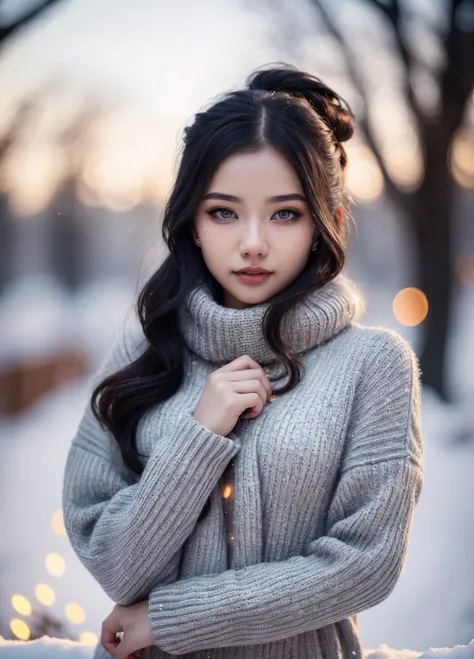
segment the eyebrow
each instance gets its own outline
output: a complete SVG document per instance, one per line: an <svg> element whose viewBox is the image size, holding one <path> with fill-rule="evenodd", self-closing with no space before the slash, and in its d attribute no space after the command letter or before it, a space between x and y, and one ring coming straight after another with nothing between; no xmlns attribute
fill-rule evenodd
<svg viewBox="0 0 474 659"><path fill-rule="evenodd" d="M302 195L298 193L290 193L292 194L280 195L275 196L265 199L266 203L272 203L289 201L296 200L306 202L306 198ZM217 192L213 192L208 194L203 197L203 200L212 199L221 200L238 203L244 203L243 199L239 197L222 193Z"/></svg>

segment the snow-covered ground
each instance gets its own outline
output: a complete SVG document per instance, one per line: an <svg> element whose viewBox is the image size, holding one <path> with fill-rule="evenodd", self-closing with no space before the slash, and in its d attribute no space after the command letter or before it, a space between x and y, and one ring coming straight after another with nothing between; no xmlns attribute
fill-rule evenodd
<svg viewBox="0 0 474 659"><path fill-rule="evenodd" d="M90 659L93 655L93 648L73 641L65 641L46 637L33 642L5 641L0 635L0 659ZM376 649L364 649L364 659L474 659L474 639L470 644L457 646L453 648L431 649L422 653L406 649L391 649L386 646L382 646Z"/></svg>
<svg viewBox="0 0 474 659"><path fill-rule="evenodd" d="M384 602L360 615L360 629L364 648L377 648L385 643L389 648L412 649L399 657L414 657L430 648L451 648L457 645L467 645L474 637L474 574L472 568L474 549L474 481L472 477L474 461L474 429L472 405L469 401L473 382L472 371L466 358L470 336L465 325L456 327L456 340L452 342L451 359L463 373L452 378L463 395L458 404L449 407L440 403L431 391L424 390L422 417L425 445L425 486L415 515L405 569L394 591ZM88 382L85 378L51 394L19 418L0 423L0 502L0 620L6 623L19 615L12 609L11 598L15 593L27 597L37 611L46 610L65 621L65 606L73 601L84 609L87 618L80 624L67 623L74 638L86 630L99 635L102 622L114 605L75 556L66 536L53 533L50 520L61 507L61 485L68 448L88 398ZM118 327L125 314L130 318L131 291L125 290L122 285L100 289L78 304L65 307L75 324L74 341L83 341L93 364L99 360L111 335ZM35 598L35 586L43 582L53 588L57 598L50 608L40 605ZM61 577L52 576L46 569L45 556L55 552L64 558L66 568ZM373 294L364 323L386 323L404 333L388 316L384 317L377 305L379 316L370 312ZM473 294L471 289L463 300L463 320L472 327ZM67 656L76 658L92 656L86 647L71 646ZM474 656L472 646L447 653L454 659ZM15 646L15 657L30 657ZM60 656L49 647L47 657Z"/></svg>

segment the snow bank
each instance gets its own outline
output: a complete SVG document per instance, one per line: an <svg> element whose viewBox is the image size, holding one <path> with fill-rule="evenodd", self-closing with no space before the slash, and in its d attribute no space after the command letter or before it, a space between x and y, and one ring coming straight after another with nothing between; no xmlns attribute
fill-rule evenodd
<svg viewBox="0 0 474 659"><path fill-rule="evenodd" d="M26 276L10 284L0 298L0 325L2 329L2 340L0 344L0 364L14 363L48 355L54 355L63 348L78 347L85 350L92 360L103 354L114 335L123 322L136 323L134 305L136 291L129 280L120 278L94 282L84 288L73 297L51 276L47 275Z"/></svg>
<svg viewBox="0 0 474 659"><path fill-rule="evenodd" d="M28 642L6 640L0 636L0 657L3 659L27 659L31 658L40 659L56 659L60 657L65 657L68 659L92 659L95 647L91 645L88 646L75 641L51 638L46 636L40 639Z"/></svg>
<svg viewBox="0 0 474 659"><path fill-rule="evenodd" d="M67 659L90 659L93 655L95 646L89 646L73 641L51 638L46 636L38 640L29 642L4 640L0 635L0 659L56 659L60 657L67 657ZM376 649L368 649L364 650L365 659L474 659L474 639L467 645L458 645L451 648L431 648L424 653L406 649L401 650L391 649L385 644Z"/></svg>

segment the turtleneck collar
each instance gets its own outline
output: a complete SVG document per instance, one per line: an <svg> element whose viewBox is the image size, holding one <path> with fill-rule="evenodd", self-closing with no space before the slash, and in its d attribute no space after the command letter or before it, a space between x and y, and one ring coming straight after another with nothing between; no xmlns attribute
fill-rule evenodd
<svg viewBox="0 0 474 659"><path fill-rule="evenodd" d="M270 303L264 302L242 310L225 307L217 303L206 284L201 284L190 293L186 302L179 310L179 329L188 348L206 361L220 363L227 363L244 354L248 355L263 366L274 364L277 358L266 344L261 329L263 316ZM282 337L295 353L305 352L330 339L359 317L363 311L364 303L360 292L353 281L343 274L339 274L336 278L315 292L311 293L286 316L282 324Z"/></svg>

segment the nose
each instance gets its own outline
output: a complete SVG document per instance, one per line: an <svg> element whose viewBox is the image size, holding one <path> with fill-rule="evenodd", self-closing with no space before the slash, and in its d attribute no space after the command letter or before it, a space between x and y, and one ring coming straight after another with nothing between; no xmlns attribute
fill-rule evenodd
<svg viewBox="0 0 474 659"><path fill-rule="evenodd" d="M268 252L268 242L263 227L257 222L247 224L243 227L244 231L240 241L240 251L243 256L265 256Z"/></svg>

